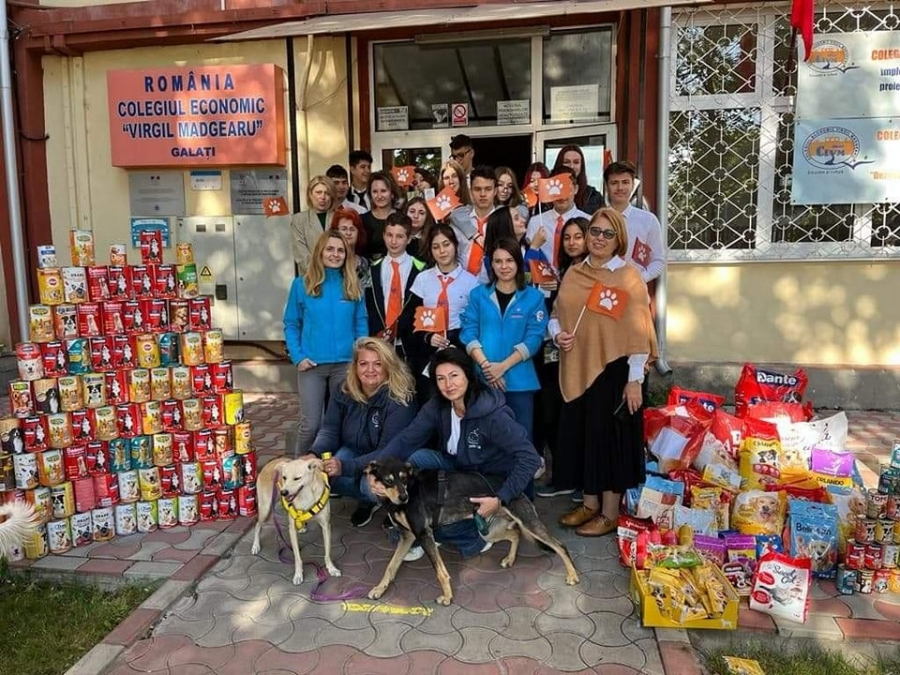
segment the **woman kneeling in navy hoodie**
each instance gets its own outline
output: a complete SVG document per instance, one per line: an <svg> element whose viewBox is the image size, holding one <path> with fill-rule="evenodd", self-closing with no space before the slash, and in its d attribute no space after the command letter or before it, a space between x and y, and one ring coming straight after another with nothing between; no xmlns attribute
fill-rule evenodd
<svg viewBox="0 0 900 675"><path fill-rule="evenodd" d="M442 469L446 471L474 471L485 475L496 488L495 496L472 498L473 506L483 518L489 519L505 504L529 489L540 462L538 455L525 430L515 419L500 390L486 388L478 377L472 359L457 347L450 347L437 352L430 363L428 374L439 390L423 407L413 422L378 454L380 458L397 457L406 460L418 469ZM470 557L486 551L490 546L480 538L473 519L469 519L438 529L435 533L436 540L454 545L464 557ZM405 558L412 561L422 556L423 550L416 545ZM419 449L434 436L438 437L437 450ZM369 483L370 490L377 493L377 486Z"/></svg>

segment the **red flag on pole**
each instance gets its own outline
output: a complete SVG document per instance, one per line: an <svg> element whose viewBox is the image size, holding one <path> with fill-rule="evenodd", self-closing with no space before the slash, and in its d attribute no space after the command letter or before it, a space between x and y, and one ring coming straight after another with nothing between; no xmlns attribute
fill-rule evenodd
<svg viewBox="0 0 900 675"><path fill-rule="evenodd" d="M796 46L796 38L798 30L803 40L805 56L803 61L808 61L811 55L813 30L814 24L814 0L792 0L791 23L792 30L791 53L792 58Z"/></svg>

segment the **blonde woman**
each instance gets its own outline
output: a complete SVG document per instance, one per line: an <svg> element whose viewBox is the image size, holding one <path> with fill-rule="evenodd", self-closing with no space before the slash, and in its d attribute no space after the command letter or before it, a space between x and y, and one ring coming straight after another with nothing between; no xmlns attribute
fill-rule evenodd
<svg viewBox="0 0 900 675"><path fill-rule="evenodd" d="M437 192L439 192L445 188L450 187L459 199L462 205L471 205L472 201L470 196L467 176L462 166L453 159L444 164L441 170L441 185Z"/></svg>
<svg viewBox="0 0 900 675"><path fill-rule="evenodd" d="M354 340L367 334L367 318L363 292L356 271L356 257L348 243L338 231L330 230L318 237L305 275L294 279L284 312L284 334L290 358L297 369L300 404L299 437L295 455L307 454L320 427L327 389L333 397L346 376L347 366L352 358Z"/></svg>
<svg viewBox="0 0 900 675"><path fill-rule="evenodd" d="M364 337L355 341L351 366L347 369L346 380L338 393L330 400L325 418L311 449L313 455L320 457L325 453L331 453L334 457L325 461L326 472L331 478L332 488L341 495L356 498L359 506L351 516L351 524L356 527L364 527L381 504L372 497L362 476L362 471L370 460L391 440L410 424L415 415L415 382L406 364L400 360L392 346L380 338Z"/></svg>
<svg viewBox="0 0 900 675"><path fill-rule="evenodd" d="M298 275L303 276L306 272L309 265L312 250L321 235L330 225L334 214L336 201L336 188L332 180L326 176L318 175L310 180L307 190L307 210L294 214L291 219L292 243L292 251L298 270Z"/></svg>

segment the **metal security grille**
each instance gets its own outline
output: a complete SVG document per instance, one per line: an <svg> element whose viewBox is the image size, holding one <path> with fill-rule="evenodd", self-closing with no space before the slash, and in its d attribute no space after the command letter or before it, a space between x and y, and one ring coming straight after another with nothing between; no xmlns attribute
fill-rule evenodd
<svg viewBox="0 0 900 675"><path fill-rule="evenodd" d="M793 105L797 79L797 63L789 64L790 32L789 5L713 6L674 13L671 85L668 225L669 259L687 261L794 260L900 257L900 203L793 206L790 199L793 149ZM869 6L820 5L816 11L816 33L900 30L900 8Z"/></svg>

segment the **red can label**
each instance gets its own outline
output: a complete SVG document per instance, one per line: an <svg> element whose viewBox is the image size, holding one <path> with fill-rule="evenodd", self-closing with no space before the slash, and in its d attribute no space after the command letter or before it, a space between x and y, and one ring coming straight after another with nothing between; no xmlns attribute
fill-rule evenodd
<svg viewBox="0 0 900 675"><path fill-rule="evenodd" d="M86 460L88 471L93 476L110 473L110 460L108 447L108 443L104 441L96 440L88 443L86 447Z"/></svg>
<svg viewBox="0 0 900 675"><path fill-rule="evenodd" d="M866 544L864 563L866 569L875 570L881 569L883 564L883 549L881 544L874 543Z"/></svg>
<svg viewBox="0 0 900 675"><path fill-rule="evenodd" d="M94 422L92 409L73 410L70 414L73 432L73 437L76 442L86 442L94 439Z"/></svg>
<svg viewBox="0 0 900 675"><path fill-rule="evenodd" d="M225 520L232 520L236 518L238 514L238 503L235 489L224 489L219 491L219 518Z"/></svg>
<svg viewBox="0 0 900 675"><path fill-rule="evenodd" d="M135 403L124 403L116 406L116 410L117 424L120 437L131 438L141 435L141 417L139 405Z"/></svg>
<svg viewBox="0 0 900 675"><path fill-rule="evenodd" d="M219 490L222 486L222 470L220 464L217 460L206 460L201 462L201 466L205 490Z"/></svg>
<svg viewBox="0 0 900 675"><path fill-rule="evenodd" d="M139 300L128 300L123 303L123 317L125 332L129 335L134 335L146 332L146 318Z"/></svg>
<svg viewBox="0 0 900 675"><path fill-rule="evenodd" d="M115 335L125 333L124 313L124 301L108 301L103 304L102 310L103 312L103 323L104 329L107 335Z"/></svg>
<svg viewBox="0 0 900 675"><path fill-rule="evenodd" d="M196 461L208 461L216 459L215 444L214 438L210 429L202 429L197 431L193 432L194 449Z"/></svg>
<svg viewBox="0 0 900 675"><path fill-rule="evenodd" d="M108 266L109 293L109 298L117 300L129 300L133 299L132 271L130 266Z"/></svg>
<svg viewBox="0 0 900 675"><path fill-rule="evenodd" d="M216 363L210 364L210 369L213 376L213 391L217 394L230 393L233 388L233 380L232 363L229 359Z"/></svg>
<svg viewBox="0 0 900 675"><path fill-rule="evenodd" d="M58 341L41 344L41 353L46 377L59 377L67 374L68 364L66 352L62 342Z"/></svg>
<svg viewBox="0 0 900 675"><path fill-rule="evenodd" d="M224 422L224 411L222 398L219 394L214 396L206 396L201 399L202 403L202 414L203 426L208 428L215 429L221 426Z"/></svg>
<svg viewBox="0 0 900 675"><path fill-rule="evenodd" d="M865 562L865 553L866 547L865 543L851 539L847 541L846 558L845 563L848 568L856 570L863 569Z"/></svg>
<svg viewBox="0 0 900 675"><path fill-rule="evenodd" d="M81 337L92 337L101 335L103 331L103 321L101 313L100 304L95 302L80 303L77 307L77 317L79 333Z"/></svg>
<svg viewBox="0 0 900 675"><path fill-rule="evenodd" d="M88 286L89 299L94 302L104 302L110 298L108 267L104 266L92 266L87 268Z"/></svg>
<svg viewBox="0 0 900 675"><path fill-rule="evenodd" d="M169 399L161 402L161 410L163 429L167 432L173 432L182 428L181 423L181 418L180 401Z"/></svg>
<svg viewBox="0 0 900 675"><path fill-rule="evenodd" d="M250 452L240 458L241 464L241 473L244 484L255 483L257 478L257 460L255 452Z"/></svg>
<svg viewBox="0 0 900 675"><path fill-rule="evenodd" d="M86 447L82 444L76 444L63 449L63 459L65 475L67 481L72 481L89 476L86 458Z"/></svg>
<svg viewBox="0 0 900 675"><path fill-rule="evenodd" d="M140 246L142 262L146 265L158 265L163 261L162 230L145 230L140 232Z"/></svg>
<svg viewBox="0 0 900 675"><path fill-rule="evenodd" d="M201 332L211 329L211 320L210 301L209 297L204 296L190 299L190 319L189 330Z"/></svg>
<svg viewBox="0 0 900 675"><path fill-rule="evenodd" d="M163 496L170 497L177 496L180 492L180 480L178 476L178 472L176 466L172 465L168 465L159 468L160 483Z"/></svg>
<svg viewBox="0 0 900 675"><path fill-rule="evenodd" d="M206 490L199 495L199 499L200 521L207 521L215 520L218 515L218 500L216 492L211 490Z"/></svg>
<svg viewBox="0 0 900 675"><path fill-rule="evenodd" d="M135 344L135 335L117 335L113 337L113 343L114 353L113 358L119 367L127 369L137 367L137 356Z"/></svg>
<svg viewBox="0 0 900 675"><path fill-rule="evenodd" d="M173 431L173 452L175 463L195 462L194 432L186 431Z"/></svg>
<svg viewBox="0 0 900 675"><path fill-rule="evenodd" d="M141 302L141 306L144 312L146 331L154 333L168 331L168 317L167 302L163 299L146 299ZM166 314L166 326L163 325L163 314Z"/></svg>
<svg viewBox="0 0 900 675"><path fill-rule="evenodd" d="M48 431L46 417L42 415L40 416L32 416L24 418L22 422L23 435L23 439L26 451L31 453L42 452L49 448L48 441Z"/></svg>
<svg viewBox="0 0 900 675"><path fill-rule="evenodd" d="M238 501L238 509L239 515L250 517L255 516L257 512L257 493L255 484L246 484L237 489Z"/></svg>
<svg viewBox="0 0 900 675"><path fill-rule="evenodd" d="M232 427L226 426L222 426L213 429L213 434L216 450L216 455L219 460L235 454L232 433Z"/></svg>
<svg viewBox="0 0 900 675"><path fill-rule="evenodd" d="M98 505L102 507L113 506L119 502L119 488L117 474L101 474L94 476L94 486Z"/></svg>
<svg viewBox="0 0 900 675"><path fill-rule="evenodd" d="M149 299L153 297L154 289L150 268L146 265L133 265L132 269L134 292L134 297L139 300L144 299Z"/></svg>
<svg viewBox="0 0 900 675"><path fill-rule="evenodd" d="M117 405L128 402L127 371L123 370L118 370L105 373L107 397L107 404L117 406Z"/></svg>
<svg viewBox="0 0 900 675"><path fill-rule="evenodd" d="M177 294L176 275L174 265L168 264L160 264L152 267L153 276L153 280L156 297L168 299L176 298Z"/></svg>
<svg viewBox="0 0 900 675"><path fill-rule="evenodd" d="M115 369L113 337L108 336L102 336L92 337L90 341L92 368L94 372L104 372Z"/></svg>
<svg viewBox="0 0 900 675"><path fill-rule="evenodd" d="M191 365L192 389L193 395L199 398L213 393L212 378L209 364Z"/></svg>

